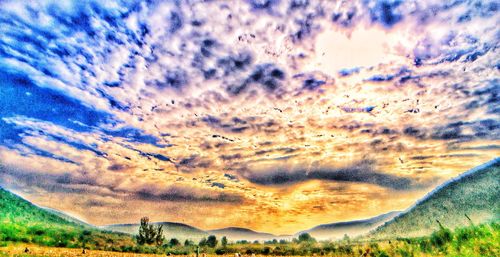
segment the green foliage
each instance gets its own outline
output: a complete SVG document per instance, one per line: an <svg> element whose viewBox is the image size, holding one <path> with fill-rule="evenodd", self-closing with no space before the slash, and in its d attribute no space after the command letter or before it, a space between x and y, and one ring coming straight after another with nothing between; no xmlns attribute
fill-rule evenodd
<svg viewBox="0 0 500 257"><path fill-rule="evenodd" d="M215 248L217 246L218 242L218 240L217 240L215 235L211 235L207 238L206 245L211 248Z"/></svg>
<svg viewBox="0 0 500 257"><path fill-rule="evenodd" d="M226 236L223 236L221 240L221 243L223 248L227 247L228 241Z"/></svg>
<svg viewBox="0 0 500 257"><path fill-rule="evenodd" d="M378 252L375 256L380 257L390 257L387 252L386 252L382 250Z"/></svg>
<svg viewBox="0 0 500 257"><path fill-rule="evenodd" d="M193 241L188 239L186 239L184 243L184 246L189 247L190 246L194 246L195 245Z"/></svg>
<svg viewBox="0 0 500 257"><path fill-rule="evenodd" d="M435 247L442 247L446 244L452 241L453 238L452 233L450 230L443 227L441 227L440 230L436 231L431 234L430 239L431 244Z"/></svg>
<svg viewBox="0 0 500 257"><path fill-rule="evenodd" d="M203 247L207 245L207 239L206 238L202 238L199 242L198 245L201 247Z"/></svg>
<svg viewBox="0 0 500 257"><path fill-rule="evenodd" d="M312 242L316 241L310 234L306 233L303 233L299 235L298 240L300 242Z"/></svg>
<svg viewBox="0 0 500 257"><path fill-rule="evenodd" d="M143 245L147 244L148 245L155 244L158 246L162 245L164 240L163 231L163 225L154 225L149 223L149 219L148 217L145 217L141 218L140 223L139 232L137 236L137 242L139 245Z"/></svg>
<svg viewBox="0 0 500 257"><path fill-rule="evenodd" d="M431 240L426 239L422 239L419 243L420 251L426 253L428 253L432 251L432 245L430 241Z"/></svg>
<svg viewBox="0 0 500 257"><path fill-rule="evenodd" d="M223 248L220 248L216 249L215 253L218 255L222 255L226 254L226 250Z"/></svg>
<svg viewBox="0 0 500 257"><path fill-rule="evenodd" d="M268 241L263 244L256 244L252 242L244 241L240 241L236 243L228 243L226 247L214 248L204 248L203 252L210 253L214 253L219 255L236 253L279 256L289 256L294 255L311 256L315 255L340 256L361 256L361 255L378 257L399 256L403 257L422 256L498 256L498 247L500 244L500 240L499 236L500 228L497 223L492 223L476 226L471 226L462 228L458 228L452 231L444 227L429 236L417 238L404 238L388 241L372 241L362 242L351 239L348 241L343 240L335 242L318 242L311 240L306 236L291 242ZM200 243L206 246L206 239ZM177 250L188 248L180 246Z"/></svg>
<svg viewBox="0 0 500 257"><path fill-rule="evenodd" d="M169 242L169 246L177 246L181 245L178 239L175 238L171 238Z"/></svg>

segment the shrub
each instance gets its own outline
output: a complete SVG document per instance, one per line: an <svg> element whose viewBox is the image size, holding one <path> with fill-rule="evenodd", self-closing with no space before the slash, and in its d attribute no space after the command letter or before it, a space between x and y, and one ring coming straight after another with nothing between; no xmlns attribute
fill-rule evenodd
<svg viewBox="0 0 500 257"><path fill-rule="evenodd" d="M267 255L271 253L271 248L268 246L267 246L263 248L261 252L262 254Z"/></svg>
<svg viewBox="0 0 500 257"><path fill-rule="evenodd" d="M36 236L40 236L45 234L45 228L44 228L40 226L30 226L32 227L28 227L28 234L34 235Z"/></svg>
<svg viewBox="0 0 500 257"><path fill-rule="evenodd" d="M432 245L430 241L426 239L422 239L419 243L420 249L422 252L428 253L432 251Z"/></svg>
<svg viewBox="0 0 500 257"><path fill-rule="evenodd" d="M474 237L474 233L475 234L473 229L465 228L459 228L461 229L457 229L455 233L456 233L456 238L457 242L459 245L467 241L468 241Z"/></svg>
<svg viewBox="0 0 500 257"><path fill-rule="evenodd" d="M432 233L430 238L430 242L431 242L433 246L442 248L446 243L452 241L453 237L451 232L449 229L445 228L441 228L441 229Z"/></svg>
<svg viewBox="0 0 500 257"><path fill-rule="evenodd" d="M221 255L226 254L226 250L222 248L219 248L215 250L215 252L217 255Z"/></svg>
<svg viewBox="0 0 500 257"><path fill-rule="evenodd" d="M171 238L169 242L169 246L179 246L181 244L178 239L174 238Z"/></svg>

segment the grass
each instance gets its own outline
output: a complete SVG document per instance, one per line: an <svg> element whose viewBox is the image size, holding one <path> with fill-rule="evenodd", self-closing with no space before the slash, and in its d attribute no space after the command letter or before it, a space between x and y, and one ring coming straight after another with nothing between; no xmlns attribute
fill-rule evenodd
<svg viewBox="0 0 500 257"><path fill-rule="evenodd" d="M158 256L163 256L165 255L151 254L125 253L121 252L116 252L97 250L86 250L85 254L82 253L82 249L66 248L59 248L42 246L21 244L14 244L7 247L0 248L0 257L34 257L74 257L78 256L99 257L130 257L134 256L141 257L151 256L149 257ZM27 247L29 249L29 253L24 253L24 251Z"/></svg>
<svg viewBox="0 0 500 257"><path fill-rule="evenodd" d="M317 242L313 240L287 242L283 243L259 243L229 244L225 247L209 248L205 247L201 248L200 253L206 253L207 257L224 256L233 256L236 252L246 255L256 254L258 256L262 255L285 256L320 256L324 255L337 257L352 256L360 256L385 257L391 256L404 257L411 257L420 256L424 257L439 256L475 257L500 256L500 223L493 223L457 228L452 231L443 227L426 237L410 238L400 238L391 240L369 241L362 242L358 241L345 240L333 242ZM40 257L69 256L162 256L153 254L141 254L92 250L88 250L85 255L81 254L81 249L62 248L38 246L24 243L6 243L0 245L0 257L15 256L35 256ZM166 245L156 248L156 252L175 254L173 255L194 256L196 246L173 246ZM22 255L26 246L30 249L31 255Z"/></svg>

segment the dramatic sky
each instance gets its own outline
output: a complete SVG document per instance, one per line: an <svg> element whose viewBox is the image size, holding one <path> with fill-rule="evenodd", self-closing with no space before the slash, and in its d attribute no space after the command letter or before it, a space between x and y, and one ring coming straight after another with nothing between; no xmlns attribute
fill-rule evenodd
<svg viewBox="0 0 500 257"><path fill-rule="evenodd" d="M21 1L0 1L0 185L17 193L37 204L62 210L97 225L138 221L144 215L154 220L183 222L204 229L237 226L276 233L291 233L322 223L363 218L407 208L437 185L500 154L500 110L499 1L368 1L249 0L233 1Z"/></svg>

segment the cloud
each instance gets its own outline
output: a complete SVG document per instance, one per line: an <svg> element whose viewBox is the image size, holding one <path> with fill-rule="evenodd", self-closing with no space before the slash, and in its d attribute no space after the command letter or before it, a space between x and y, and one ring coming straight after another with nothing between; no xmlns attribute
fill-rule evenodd
<svg viewBox="0 0 500 257"><path fill-rule="evenodd" d="M150 184L148 185L143 185L136 188L132 195L148 201L163 201L186 202L220 202L239 203L243 203L244 197L238 194L234 194L222 191L223 192L207 189L202 189L190 186L178 186L174 185L166 187L159 187L155 184ZM223 188L222 184L219 183L217 187Z"/></svg>
<svg viewBox="0 0 500 257"><path fill-rule="evenodd" d="M428 191L433 182L449 178L498 155L499 124L498 49L498 4L494 1L342 1L239 1L229 4L218 1L47 1L27 2L10 0L0 2L0 153L2 163L11 170L1 175L3 185L29 190L37 187L29 195L45 203L50 192L64 197L66 202L93 207L96 219L107 217L105 208L116 208L128 196L134 197L134 206L148 206L151 200L170 202L155 209L155 215L165 215L163 208L178 211L177 219L188 217L195 222L226 224L229 220L258 227L251 222L229 217L217 208L225 204L249 213L254 209L267 210L264 214L253 213L253 217L271 227L272 215L281 215L291 222L279 226L294 228L298 219L345 208L352 215L363 200L347 200L341 196L365 196L361 188L377 189L367 199L382 203L395 196ZM188 211L199 202L211 202L209 213L223 217L214 221L194 217ZM276 193L277 185L293 184L294 194ZM326 206L315 213L308 213L297 201L304 198L303 206ZM403 201L390 201L393 206L405 207L414 200L409 196ZM318 187L318 183L326 188L316 196L306 187ZM353 186L336 192L333 186L339 183ZM373 158L377 163L355 162ZM99 202L87 202L94 195ZM396 189L398 194L385 194ZM333 191L337 199L329 199Z"/></svg>
<svg viewBox="0 0 500 257"><path fill-rule="evenodd" d="M374 170L372 161L365 160L352 164L352 165L340 168L312 167L308 169L302 168L295 168L286 170L278 168L265 171L252 171L244 173L245 178L254 183L262 185L277 185L290 184L312 180L318 180L342 182L355 182L372 184L394 189L399 190L408 190L422 185L416 185L411 178L384 173Z"/></svg>

